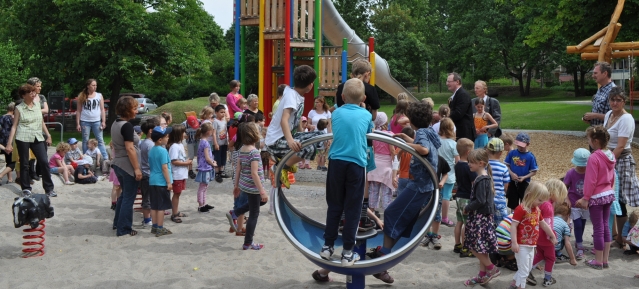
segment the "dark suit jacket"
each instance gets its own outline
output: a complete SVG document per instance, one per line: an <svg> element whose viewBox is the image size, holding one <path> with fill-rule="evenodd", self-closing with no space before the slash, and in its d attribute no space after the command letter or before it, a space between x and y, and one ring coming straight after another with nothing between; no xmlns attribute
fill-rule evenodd
<svg viewBox="0 0 639 289"><path fill-rule="evenodd" d="M501 122L501 110L499 101L493 97L487 96L484 111L490 114L497 123L500 124ZM493 128L488 130L489 135L491 136L495 135L497 128ZM475 102L476 97L472 99L472 107L473 113L476 113Z"/></svg>
<svg viewBox="0 0 639 289"><path fill-rule="evenodd" d="M468 93L461 87L456 92L449 104L451 111L450 117L453 121L456 127L456 134L457 138L467 138L473 141L475 140L476 134L473 118L473 107L471 99Z"/></svg>

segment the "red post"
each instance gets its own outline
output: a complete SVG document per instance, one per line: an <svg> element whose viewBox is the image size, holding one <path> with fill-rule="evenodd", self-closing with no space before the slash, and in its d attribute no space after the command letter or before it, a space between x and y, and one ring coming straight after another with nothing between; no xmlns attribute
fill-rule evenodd
<svg viewBox="0 0 639 289"><path fill-rule="evenodd" d="M263 106L261 109L265 114L266 117L272 111L272 87L273 83L272 79L273 53L273 40L265 40L265 51L264 55L265 59L264 64L264 90L263 95L258 96L263 100L261 102ZM267 126L270 121L270 119L267 120Z"/></svg>
<svg viewBox="0 0 639 289"><path fill-rule="evenodd" d="M374 37L369 37L368 42L368 59L370 62L370 53L376 50L374 50L375 41Z"/></svg>
<svg viewBox="0 0 639 289"><path fill-rule="evenodd" d="M286 0L285 9L285 20L284 18L285 26L285 43L284 47L285 51L284 79L284 83L291 85L290 81L291 77L291 69L292 65L291 60L292 59L291 54L291 49L290 44L291 36L292 30L291 32L292 5L291 1L297 1L295 0Z"/></svg>

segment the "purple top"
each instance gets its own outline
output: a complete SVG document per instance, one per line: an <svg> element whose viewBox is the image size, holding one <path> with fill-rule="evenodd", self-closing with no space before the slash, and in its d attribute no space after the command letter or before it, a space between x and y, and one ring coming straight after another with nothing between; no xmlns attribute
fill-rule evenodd
<svg viewBox="0 0 639 289"><path fill-rule="evenodd" d="M198 164L198 171L211 171L213 168L210 164L206 162L205 151L205 149L208 149L208 154L211 159L213 159L213 157L211 149L209 142L205 139L200 139L197 156Z"/></svg>
<svg viewBox="0 0 639 289"><path fill-rule="evenodd" d="M584 182L585 174L580 174L573 168L566 173L564 178L564 182L568 188L568 196L573 208L575 206L576 202L583 197Z"/></svg>

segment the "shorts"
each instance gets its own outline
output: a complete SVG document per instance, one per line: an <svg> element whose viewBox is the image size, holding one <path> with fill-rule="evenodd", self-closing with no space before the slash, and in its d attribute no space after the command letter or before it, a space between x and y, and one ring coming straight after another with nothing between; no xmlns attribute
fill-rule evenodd
<svg viewBox="0 0 639 289"><path fill-rule="evenodd" d="M170 197L170 192L167 186L154 186L149 186L149 190L151 210L159 211L172 209L172 205Z"/></svg>
<svg viewBox="0 0 639 289"><path fill-rule="evenodd" d="M457 222L461 222L465 224L468 218L468 215L464 215L463 212L464 208L467 206L470 201L469 199L463 198L458 198L460 197L456 198L457 205L456 214Z"/></svg>
<svg viewBox="0 0 639 289"><path fill-rule="evenodd" d="M142 201L141 205L142 209L151 209L150 198L150 193L149 177L144 175L140 181L140 185L139 186L142 196Z"/></svg>
<svg viewBox="0 0 639 289"><path fill-rule="evenodd" d="M589 219L590 215L589 210L585 209L575 208L571 208L571 216L570 216L572 220L581 219Z"/></svg>
<svg viewBox="0 0 639 289"><path fill-rule="evenodd" d="M227 157L228 145L221 145L219 146L220 150L214 150L213 152L214 160L216 161L218 168L221 168L225 166L227 161Z"/></svg>
<svg viewBox="0 0 639 289"><path fill-rule="evenodd" d="M172 186L174 194L181 194L181 192L185 190L186 184L186 180L174 180Z"/></svg>
<svg viewBox="0 0 639 289"><path fill-rule="evenodd" d="M59 172L59 167L53 167L55 168L50 168L50 173L53 174L58 174Z"/></svg>
<svg viewBox="0 0 639 289"><path fill-rule="evenodd" d="M234 198L234 205L233 210L236 210L242 207L248 203L248 196L246 192L241 191L239 196L236 198Z"/></svg>
<svg viewBox="0 0 639 289"><path fill-rule="evenodd" d="M442 196L442 200L450 201L452 198L452 192L454 185L454 183L445 183L442 189L441 188Z"/></svg>

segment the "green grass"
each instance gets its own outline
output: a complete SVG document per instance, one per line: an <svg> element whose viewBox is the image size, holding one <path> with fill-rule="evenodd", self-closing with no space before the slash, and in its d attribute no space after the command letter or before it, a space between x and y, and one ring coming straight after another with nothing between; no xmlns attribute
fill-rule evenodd
<svg viewBox="0 0 639 289"><path fill-rule="evenodd" d="M75 138L79 141L82 141L82 134L79 132L75 131L71 132L72 131L68 131L63 133L62 137L63 137L62 141L65 142L70 138ZM61 138L61 134L58 126L58 129L55 129L49 128L49 131L52 137L52 146L55 146L60 142ZM108 149L108 144L110 143L111 139L110 133L104 132L103 136L105 143L105 147L106 145ZM93 134L90 134L90 138L94 138Z"/></svg>

